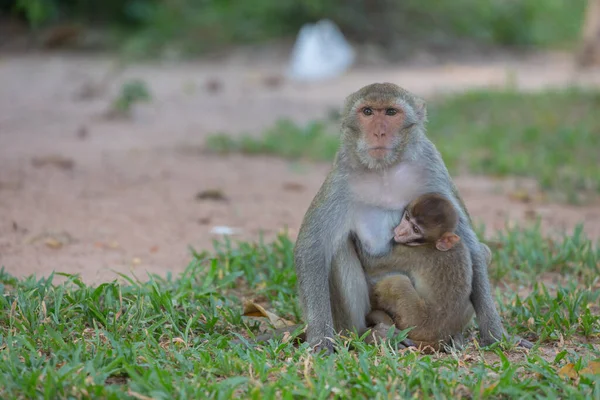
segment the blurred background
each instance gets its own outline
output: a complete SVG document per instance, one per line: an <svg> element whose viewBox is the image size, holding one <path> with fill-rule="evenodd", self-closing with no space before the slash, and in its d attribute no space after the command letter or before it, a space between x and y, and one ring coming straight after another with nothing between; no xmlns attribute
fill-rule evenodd
<svg viewBox="0 0 600 400"><path fill-rule="evenodd" d="M600 238L600 116L600 2L595 0L505 0L501 1L365 0L329 1L305 0L207 1L177 0L0 0L0 264L14 275L47 274L53 270L80 273L87 282L113 279L115 273L180 272L190 260L190 249L212 250L214 240L269 240L282 231L294 237L309 203L326 175L338 143L339 111L345 97L365 84L391 81L428 100L430 136L439 148L482 234L488 235L512 225L539 224L546 233L570 231L581 221L591 238Z"/></svg>

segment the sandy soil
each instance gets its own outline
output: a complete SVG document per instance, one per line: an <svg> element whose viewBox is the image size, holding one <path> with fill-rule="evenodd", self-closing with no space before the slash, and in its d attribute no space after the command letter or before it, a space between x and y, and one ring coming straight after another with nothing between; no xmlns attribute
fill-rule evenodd
<svg viewBox="0 0 600 400"><path fill-rule="evenodd" d="M233 56L217 61L132 65L116 74L103 89L89 95L89 87L101 81L114 64L109 57L55 54L1 55L0 66L0 263L10 274L46 276L52 271L81 274L85 281L95 283L116 278L116 272L131 273L144 280L147 272L164 274L181 272L190 260L188 245L198 250L212 250L213 226L225 226L240 229L235 238L256 240L263 231L268 240L286 226L293 237L308 206L329 168L326 164L290 163L276 158L232 156L222 157L202 153L204 137L219 130L230 132L258 132L283 116L301 122L322 117L332 108L340 106L345 96L363 85L377 81L393 81L428 99L441 92L458 91L471 87L504 85L510 80L524 90L573 84L600 85L600 72L578 73L567 56L559 54L537 55L518 60L420 66L357 67L338 79L311 85L295 84L277 79L285 65L261 56ZM584 220L587 234L600 239L600 206L572 207L513 199L510 195L515 182L499 182L477 177L457 177L456 181L473 217L492 230L504 228L506 221L528 221L539 215L547 231L571 230L575 224ZM122 82L131 77L143 78L152 90L153 101L137 108L132 119L108 119L103 115ZM226 201L196 199L198 193L207 190L220 190ZM207 82L219 82L217 91L207 90Z"/></svg>

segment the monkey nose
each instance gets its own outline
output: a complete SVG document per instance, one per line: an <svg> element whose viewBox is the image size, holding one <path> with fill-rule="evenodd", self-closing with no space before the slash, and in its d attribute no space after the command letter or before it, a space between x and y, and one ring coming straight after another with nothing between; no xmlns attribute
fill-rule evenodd
<svg viewBox="0 0 600 400"><path fill-rule="evenodd" d="M408 228L404 227L397 227L394 232L395 232L395 235L398 236L402 237L403 236L407 236L409 233Z"/></svg>

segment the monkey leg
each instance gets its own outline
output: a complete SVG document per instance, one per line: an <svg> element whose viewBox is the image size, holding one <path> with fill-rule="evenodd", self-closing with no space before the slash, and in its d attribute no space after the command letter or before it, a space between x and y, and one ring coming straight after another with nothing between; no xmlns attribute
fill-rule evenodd
<svg viewBox="0 0 600 400"><path fill-rule="evenodd" d="M434 350L440 349L440 341L444 339L440 334L437 325L438 321L430 321L428 305L422 297L416 291L409 277L405 275L397 274L383 279L376 284L374 288L374 295L377 300L377 306L390 313L395 323L396 327L402 330L409 328L413 328L408 334L409 339L415 342L417 346L424 347L430 347Z"/></svg>
<svg viewBox="0 0 600 400"><path fill-rule="evenodd" d="M387 277L376 283L374 289L374 295L377 300L377 307L387 311L392 317L399 329L405 329L410 326L420 325L426 316L427 312L426 303L416 291L408 276L401 274L391 276Z"/></svg>
<svg viewBox="0 0 600 400"><path fill-rule="evenodd" d="M347 242L336 254L332 264L332 270L330 279L331 303L335 332L346 331L354 331L360 333L365 331L366 327L366 316L370 308L369 292L368 285L362 265L349 238Z"/></svg>

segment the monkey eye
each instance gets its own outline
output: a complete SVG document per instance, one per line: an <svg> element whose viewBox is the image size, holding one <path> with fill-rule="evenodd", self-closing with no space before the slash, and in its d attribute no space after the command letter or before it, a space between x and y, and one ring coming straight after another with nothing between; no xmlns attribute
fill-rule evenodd
<svg viewBox="0 0 600 400"><path fill-rule="evenodd" d="M410 217L407 211L405 214L405 218L408 222L410 219Z"/></svg>
<svg viewBox="0 0 600 400"><path fill-rule="evenodd" d="M367 107L364 107L362 111L364 115L365 115L369 116L373 114L373 110L371 108Z"/></svg>
<svg viewBox="0 0 600 400"><path fill-rule="evenodd" d="M415 225L413 225L413 232L417 234L421 233L420 232L419 228Z"/></svg>
<svg viewBox="0 0 600 400"><path fill-rule="evenodd" d="M391 116L396 115L398 111L397 109L393 108L390 108L386 109L386 115Z"/></svg>

